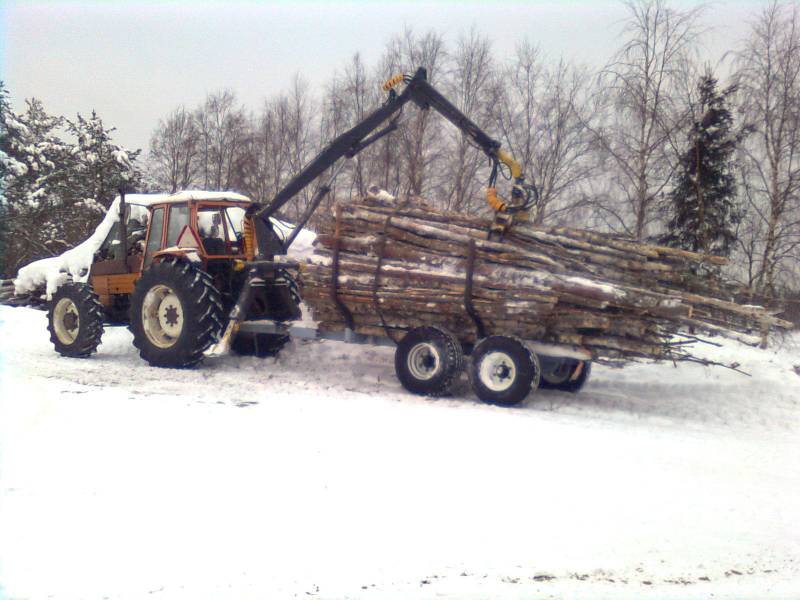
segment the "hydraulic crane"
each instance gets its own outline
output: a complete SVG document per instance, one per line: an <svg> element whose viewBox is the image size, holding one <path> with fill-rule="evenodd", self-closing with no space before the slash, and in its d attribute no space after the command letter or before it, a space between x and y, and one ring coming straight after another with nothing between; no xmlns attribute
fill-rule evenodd
<svg viewBox="0 0 800 600"><path fill-rule="evenodd" d="M492 167L486 194L487 202L494 212L494 221L487 233L488 237L501 238L516 218L526 214L537 199L536 186L525 177L520 166L509 154L502 150L499 142L488 135L428 82L426 70L421 67L412 75L398 75L386 81L383 87L388 94L386 101L352 128L338 136L284 186L267 205L254 205L249 209L245 225L245 246L250 249L251 260L242 263L239 267L248 269L248 275L233 309L219 348L224 349L228 346L240 323L247 318L246 311L253 288L269 286L273 273L287 266L287 262L275 262L275 255L285 255L288 248L330 189L325 185L319 187L304 215L297 224L292 235L283 240L275 233L270 218L276 215L290 200L343 158L350 158L398 128L399 113L410 100L422 110L434 109L455 126L489 157ZM499 196L495 188L498 172L507 167L512 184L510 199L505 200ZM404 83L404 88L399 94L395 88Z"/></svg>

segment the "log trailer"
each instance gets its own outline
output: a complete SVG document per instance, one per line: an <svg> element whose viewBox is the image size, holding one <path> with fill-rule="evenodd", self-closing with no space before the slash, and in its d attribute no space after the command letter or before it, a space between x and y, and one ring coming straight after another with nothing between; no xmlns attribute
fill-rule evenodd
<svg viewBox="0 0 800 600"><path fill-rule="evenodd" d="M516 219L523 219L537 197L536 186L526 179L519 164L427 81L426 70L420 67L413 75L397 75L383 84L388 96L384 103L349 130L338 136L284 186L267 205L260 205L243 196L225 192L181 192L142 206L120 194L120 219L94 257L87 283L68 282L58 287L49 304L48 327L56 351L65 356L86 357L99 346L104 320L127 321L140 356L152 366L180 368L194 366L207 354L223 354L230 348L241 353L275 354L290 337L339 339L347 343L395 344L391 339L358 335L347 327L344 332L323 332L300 325L300 298L291 272L300 265L282 258L329 190L328 185L320 185L293 232L283 237L273 217L295 196L343 158L350 158L398 128L398 118L409 100L423 110L433 108L454 125L488 156L492 166L486 198L495 215L486 237L500 239ZM401 384L411 392L434 396L446 394L463 369L466 354L471 385L482 401L510 406L523 400L531 390L541 386L577 392L590 374L589 353L569 352L503 335L488 336L473 345L462 343L455 334L437 327L419 327L408 331L396 346L395 369ZM508 201L500 197L495 187L498 173L507 173L513 184Z"/></svg>

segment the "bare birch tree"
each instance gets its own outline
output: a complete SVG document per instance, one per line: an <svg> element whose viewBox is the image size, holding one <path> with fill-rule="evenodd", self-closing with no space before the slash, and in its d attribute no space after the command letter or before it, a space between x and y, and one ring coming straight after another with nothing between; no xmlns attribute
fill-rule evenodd
<svg viewBox="0 0 800 600"><path fill-rule="evenodd" d="M745 121L754 131L740 147L744 177L744 191L751 214L752 231L746 232L756 255L750 257L755 274L751 282L756 293L772 297L777 293L782 268L792 268L787 259L796 257L800 246L800 9L796 3L771 2L761 13L753 24L747 44L736 56L737 71L736 78L741 94L740 110Z"/></svg>
<svg viewBox="0 0 800 600"><path fill-rule="evenodd" d="M616 200L596 204L600 217L611 227L641 240L647 236L658 217L657 205L663 197L676 165L672 142L676 131L683 129L686 112L675 93L674 82L684 68L698 36L697 20L702 8L682 11L670 8L664 0L630 0L625 3L630 14L624 29L627 39L611 64L604 68L599 78L601 93L598 99L606 109L606 119L602 126L593 127L597 142L606 159L609 175L610 197Z"/></svg>
<svg viewBox="0 0 800 600"><path fill-rule="evenodd" d="M241 189L258 202L269 202L278 191L299 171L309 162L311 155L316 149L316 129L315 104L309 92L308 84L300 76L295 76L289 91L264 100L260 114L249 120L247 139L241 159ZM285 217L294 220L301 214L310 198L310 190L304 190L289 202L282 212Z"/></svg>
<svg viewBox="0 0 800 600"><path fill-rule="evenodd" d="M474 28L468 33L459 37L456 47L449 61L450 65L444 85L448 98L469 118L483 128L488 126L493 105L491 92L494 72L494 64L491 53L491 44L488 38L480 36ZM443 172L448 186L436 197L447 210L474 212L484 206L480 192L488 178L487 157L464 133L446 124L446 135L442 136L446 143ZM484 178L477 177L482 166L487 171Z"/></svg>
<svg viewBox="0 0 800 600"><path fill-rule="evenodd" d="M526 40L519 45L512 60L501 73L497 86L499 100L495 105L494 117L505 145L537 184L540 196L530 218L537 224L554 220L570 220L575 210L587 202L587 186L597 170L597 162L594 157L594 141L589 127L592 117L588 102L590 80L587 71L561 60L553 64L547 64L539 49Z"/></svg>
<svg viewBox="0 0 800 600"><path fill-rule="evenodd" d="M173 193L179 190L190 188L194 180L197 169L198 131L192 115L182 106L172 111L166 118L160 120L157 128L151 137L149 156L151 173L157 184L163 189Z"/></svg>
<svg viewBox="0 0 800 600"><path fill-rule="evenodd" d="M286 164L289 170L287 181L301 170L310 160L316 149L317 142L314 133L314 119L315 103L309 92L309 85L298 73L294 78L290 90L281 103L279 117L285 129L285 150L287 154ZM307 188L294 197L290 204L293 219L297 219L304 211L311 199L312 190Z"/></svg>
<svg viewBox="0 0 800 600"><path fill-rule="evenodd" d="M248 123L244 109L237 104L235 94L229 90L207 95L204 104L194 113L199 135L199 178L205 189L226 190L237 188L241 164L248 133Z"/></svg>
<svg viewBox="0 0 800 600"><path fill-rule="evenodd" d="M243 189L251 198L260 203L266 203L280 187L288 170L286 166L286 153L282 151L284 138L283 125L279 120L274 100L265 100L260 113L250 121L251 133L248 139L247 154L243 170Z"/></svg>
<svg viewBox="0 0 800 600"><path fill-rule="evenodd" d="M360 54L356 52L341 72L335 74L327 88L325 107L326 140L330 140L364 119L366 115L376 108L381 100L379 81L369 74ZM365 194L378 170L376 149L372 147L358 154L350 161L344 165L336 183L340 198L347 199Z"/></svg>
<svg viewBox="0 0 800 600"><path fill-rule="evenodd" d="M402 129L391 136L391 142L399 146L402 172L401 191L417 195L424 195L428 189L435 190L436 181L428 181L434 177L433 166L442 156L435 138L441 124L432 111L420 111L407 106ZM413 73L416 68L421 66L427 69L428 81L436 85L446 58L444 39L440 33L433 31L418 36L412 29L406 29L403 34L395 37L389 42L383 57L381 69L386 77L399 73ZM432 192L432 197L438 195Z"/></svg>

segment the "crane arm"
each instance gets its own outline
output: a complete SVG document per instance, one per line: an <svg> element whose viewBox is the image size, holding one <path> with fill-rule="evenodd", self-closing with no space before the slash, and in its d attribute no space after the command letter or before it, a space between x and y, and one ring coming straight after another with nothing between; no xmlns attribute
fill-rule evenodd
<svg viewBox="0 0 800 600"><path fill-rule="evenodd" d="M527 182L518 163L507 153L502 150L499 142L488 135L427 81L427 71L420 67L413 76L399 75L392 78L384 84L384 89L390 94L387 100L355 126L338 136L330 143L280 190L267 205L259 208L254 212L254 216L266 220L280 211L289 201L343 157L351 157L397 128L396 120L391 120L386 127L376 132L381 125L399 112L411 100L422 110L433 108L462 132L495 163L487 192L487 201L496 214L493 230L501 235L510 224L514 214L528 210L536 196L535 185ZM507 202L498 196L494 185L499 162L507 166L513 180L511 202ZM399 95L394 88L403 81L407 85ZM305 223L297 223L300 228Z"/></svg>

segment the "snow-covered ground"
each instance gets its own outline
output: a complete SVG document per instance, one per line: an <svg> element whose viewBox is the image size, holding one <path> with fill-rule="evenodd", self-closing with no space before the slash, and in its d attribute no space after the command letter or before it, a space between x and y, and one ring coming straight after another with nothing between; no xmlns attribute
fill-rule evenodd
<svg viewBox="0 0 800 600"><path fill-rule="evenodd" d="M489 598L800 598L800 374L799 337L789 338L766 352L733 343L701 351L722 361L736 360L753 377L697 365L636 365L620 370L598 367L581 395L540 392L516 410L478 404L466 386L452 399L430 400L405 394L394 377L391 349L348 346L332 342L295 342L277 359L219 357L189 371L152 369L137 357L126 328L107 328L100 353L87 360L61 358L50 349L43 312L0 307L0 597L46 599Z"/></svg>

